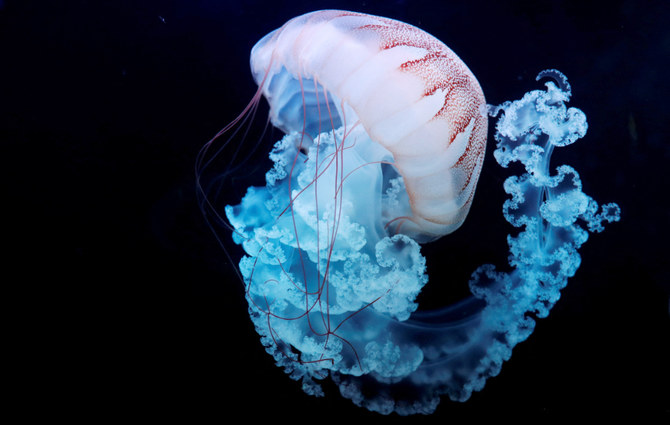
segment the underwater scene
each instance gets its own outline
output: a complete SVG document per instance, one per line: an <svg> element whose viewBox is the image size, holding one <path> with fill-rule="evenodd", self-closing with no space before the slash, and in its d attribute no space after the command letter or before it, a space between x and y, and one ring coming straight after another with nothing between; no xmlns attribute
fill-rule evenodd
<svg viewBox="0 0 670 425"><path fill-rule="evenodd" d="M227 421L242 414L255 420L353 420L438 422L484 418L544 418L587 412L608 417L624 412L666 421L670 413L670 276L668 272L670 203L667 79L664 74L670 59L670 3L663 1L297 1L152 0L140 2L0 2L0 39L7 57L1 93L6 107L0 121L9 222L6 237L16 257L9 260L32 284L19 288L45 304L33 325L36 382L70 402L51 401L55 413L121 418L137 410L142 417ZM66 391L56 391L64 380L75 385Z"/></svg>

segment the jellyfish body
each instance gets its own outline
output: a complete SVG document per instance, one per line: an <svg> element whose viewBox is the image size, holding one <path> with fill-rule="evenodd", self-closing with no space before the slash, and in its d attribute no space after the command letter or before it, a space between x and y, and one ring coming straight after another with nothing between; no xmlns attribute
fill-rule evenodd
<svg viewBox="0 0 670 425"><path fill-rule="evenodd" d="M329 10L305 14L291 20L259 41L251 51L251 70L270 106L272 123L288 134L305 132L312 138L339 127L349 130L360 124L369 138L391 153L395 170L403 177L412 212L393 223L395 230L421 241L436 239L457 229L463 222L469 210L484 157L487 128L487 116L484 96L476 79L467 67L446 45L418 28L395 20L351 12Z"/></svg>
<svg viewBox="0 0 670 425"><path fill-rule="evenodd" d="M437 311L417 312L416 296L427 282L426 263L418 245L454 231L466 218L483 159L487 122L483 94L471 72L446 46L414 27L387 19L340 11L322 11L298 17L261 40L253 49L251 64L260 92L269 100L272 123L287 133L269 153L274 166L267 172L265 187L250 187L239 205L224 207L235 240L246 252L239 265L252 320L268 353L310 394L323 395L318 381L331 375L345 397L377 413L432 413L443 394L462 402L498 372L514 346L532 334L534 317L545 317L581 261L577 249L586 241L589 231L602 231L602 223L620 219L616 204L599 205L582 192L580 178L573 168L561 165L552 176L548 165L553 148L570 144L586 133L586 118L579 109L565 107L571 92L564 75L552 70L539 75L553 78L544 91L536 90L490 111L498 115L496 160L503 166L518 160L527 169L525 174L508 178L503 188L512 197L502 206L506 219L522 231L509 239L511 272L500 272L488 264L475 271L470 282L472 297ZM211 141L198 161L198 177L206 167ZM200 186L204 210L217 205Z"/></svg>

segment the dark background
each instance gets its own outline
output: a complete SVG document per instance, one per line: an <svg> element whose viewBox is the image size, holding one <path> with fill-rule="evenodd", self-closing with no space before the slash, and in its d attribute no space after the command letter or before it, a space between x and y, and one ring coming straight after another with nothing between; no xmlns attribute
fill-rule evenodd
<svg viewBox="0 0 670 425"><path fill-rule="evenodd" d="M8 345L17 355L15 397L28 404L24 413L66 417L167 418L205 416L221 422L240 413L259 420L299 418L320 420L381 419L341 398L333 383L325 383L326 398L307 397L266 355L247 315L243 288L196 206L193 163L200 147L245 107L255 90L248 68L248 52L258 39L290 18L314 9L339 8L386 16L417 25L448 44L470 66L491 105L518 98L538 85L533 78L542 69L557 68L567 75L573 88L572 105L586 112L590 128L584 140L556 152L553 164L569 163L581 173L585 191L601 203L619 202L623 220L592 236L580 251L584 262L548 318L539 321L533 336L518 346L498 377L463 405L444 399L434 416L411 418L418 421L469 419L485 416L542 418L566 412L670 414L668 227L669 212L667 71L670 57L670 4L665 1L245 1L4 1L0 1L0 138L7 296L9 333L19 341ZM419 300L424 308L442 305L466 294L469 274L482 263L506 264L505 235L514 231L502 218L502 182L509 172L495 165L491 135L485 165L470 217L458 232L425 248L431 281Z"/></svg>

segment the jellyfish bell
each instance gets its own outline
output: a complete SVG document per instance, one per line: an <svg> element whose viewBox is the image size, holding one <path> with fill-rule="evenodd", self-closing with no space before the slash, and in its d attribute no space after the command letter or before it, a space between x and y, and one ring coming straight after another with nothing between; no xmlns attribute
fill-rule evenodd
<svg viewBox="0 0 670 425"><path fill-rule="evenodd" d="M200 206L213 228L221 224L245 251L237 272L244 285L250 316L266 350L309 395L324 395L318 381L331 376L343 396L372 411L405 415L433 412L443 394L455 401L465 401L497 373L515 345L531 335L536 318L546 317L581 260L577 250L592 232L603 231L603 223L620 219L617 204L599 205L582 191L580 176L573 168L563 164L552 173L549 167L552 150L575 142L586 133L586 117L579 109L566 107L572 93L564 75L554 69L538 75L555 79L517 100L489 108L492 115L497 116L495 160L502 166L520 161L526 173L506 179L503 190L511 196L503 206L503 215L520 232L508 238L510 272L499 271L490 264L477 268L469 281L472 297L435 311L417 311L416 297L428 280L421 244L455 231L469 213L486 146L487 107L477 80L459 58L442 43L416 27L385 18L344 11L318 11L295 18L263 38L252 48L251 69L259 89L243 113L202 148L195 167ZM268 154L272 163L263 186L250 186L239 204L220 207L221 177L206 181L218 157L231 163L245 163L237 138L246 143L247 126L262 96L268 101L270 122L285 133ZM249 173L250 168L239 164L223 173Z"/></svg>
<svg viewBox="0 0 670 425"><path fill-rule="evenodd" d="M251 50L251 67L254 78L269 104L272 124L286 133L304 132L314 139L320 134L342 126L348 130L360 124L369 139L380 145L391 154L393 167L403 178L411 209L407 216L397 217L392 230L405 234L421 242L436 239L457 229L464 221L471 205L485 152L487 129L487 115L484 95L474 75L451 49L427 33L413 26L391 19L344 11L328 10L309 13L293 19L261 39Z"/></svg>

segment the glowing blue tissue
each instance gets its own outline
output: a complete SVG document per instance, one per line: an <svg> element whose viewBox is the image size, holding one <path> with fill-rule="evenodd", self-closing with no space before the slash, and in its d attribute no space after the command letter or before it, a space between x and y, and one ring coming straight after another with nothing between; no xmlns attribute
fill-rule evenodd
<svg viewBox="0 0 670 425"><path fill-rule="evenodd" d="M482 390L487 379L498 374L503 362L510 358L514 346L532 334L535 318L546 317L580 264L578 249L592 232L601 232L604 222L619 221L619 206L610 203L601 207L583 192L579 174L566 164L551 173L549 165L552 149L573 143L587 132L586 116L578 109L564 106L572 92L563 74L552 69L537 76L556 79L546 83L546 90L529 91L522 99L491 108L491 115L497 116L495 158L501 166L520 161L527 171L521 176L510 176L503 185L510 197L503 205L504 216L520 233L508 237L510 272L497 271L492 265L480 266L471 277L472 297L438 311L417 312L416 297L428 280L425 261L418 243L406 235L390 233L382 224L411 210L402 179L389 165L394 159L362 131L338 129L313 139L293 132L277 142L270 156L275 165L266 175L266 187L250 187L239 205L226 207L225 213L234 230L233 238L246 252L239 265L245 286L250 315L266 349L293 379L299 380L308 394L323 395L318 381L330 376L339 385L342 395L369 409L386 414L394 411L402 415L433 412L443 394L456 401L466 401L473 391Z"/></svg>

